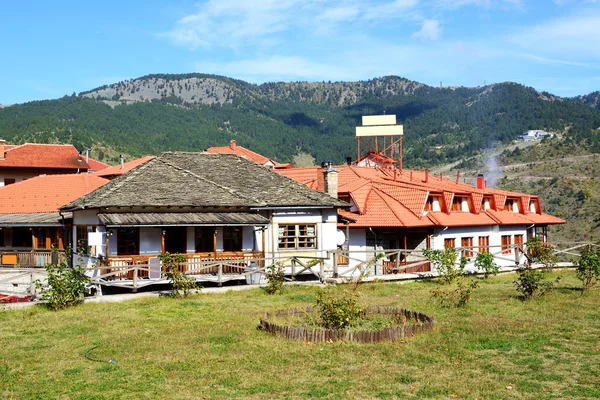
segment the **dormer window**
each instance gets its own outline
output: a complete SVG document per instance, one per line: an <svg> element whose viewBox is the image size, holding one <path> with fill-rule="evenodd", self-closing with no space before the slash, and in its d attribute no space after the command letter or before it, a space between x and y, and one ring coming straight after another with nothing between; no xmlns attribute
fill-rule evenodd
<svg viewBox="0 0 600 400"><path fill-rule="evenodd" d="M451 211L459 211L468 212L469 210L468 201L466 197L456 196L455 195L453 199Z"/></svg>
<svg viewBox="0 0 600 400"><path fill-rule="evenodd" d="M518 213L519 211L518 207L518 203L516 200L512 199L507 199L504 206L504 211L506 211Z"/></svg>
<svg viewBox="0 0 600 400"><path fill-rule="evenodd" d="M483 211L486 211L491 209L492 207L492 198L490 197L484 197L482 203L482 207Z"/></svg>
<svg viewBox="0 0 600 400"><path fill-rule="evenodd" d="M529 205L529 211L533 213L535 213L537 212L537 208L536 204L534 200L530 200Z"/></svg>
<svg viewBox="0 0 600 400"><path fill-rule="evenodd" d="M425 205L424 211L436 212L440 212L441 210L441 205L440 207L441 201L441 196L431 195L427 197L427 201Z"/></svg>

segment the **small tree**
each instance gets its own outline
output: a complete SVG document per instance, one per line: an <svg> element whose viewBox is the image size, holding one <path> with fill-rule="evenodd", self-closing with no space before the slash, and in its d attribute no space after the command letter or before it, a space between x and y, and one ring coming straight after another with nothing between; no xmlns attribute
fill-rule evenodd
<svg viewBox="0 0 600 400"><path fill-rule="evenodd" d="M283 287L285 280L285 274L283 268L280 264L276 263L268 267L265 272L265 276L267 280L267 285L262 288L268 294L281 294L283 291Z"/></svg>
<svg viewBox="0 0 600 400"><path fill-rule="evenodd" d="M513 282L516 287L516 290L522 294L524 299L529 300L535 298L544 296L546 292L552 288L553 282L545 279L545 272L538 269L534 269L529 266L525 266L527 267L521 268L517 272L518 276L517 280Z"/></svg>
<svg viewBox="0 0 600 400"><path fill-rule="evenodd" d="M198 285L195 279L186 275L179 268L180 264L186 261L185 256L180 254L170 254L168 251L159 255L165 275L172 283L174 297L186 297L190 294L192 290L197 289Z"/></svg>
<svg viewBox="0 0 600 400"><path fill-rule="evenodd" d="M48 277L46 283L39 280L35 280L35 286L40 290L41 298L46 301L49 308L56 311L57 310L73 306L82 302L84 295L86 284L90 280L85 274L85 270L80 264L69 268L68 259L72 258L72 252L69 248L65 253L64 258L56 263L47 264L45 267Z"/></svg>
<svg viewBox="0 0 600 400"><path fill-rule="evenodd" d="M494 261L494 257L491 253L487 252L481 252L477 254L474 264L476 268L484 273L484 279L488 279L489 275L496 275L499 271L499 267Z"/></svg>
<svg viewBox="0 0 600 400"><path fill-rule="evenodd" d="M591 289L596 285L600 277L600 253L589 245L587 248L584 248L576 264L576 275L582 282L583 286L582 288L583 292L589 291Z"/></svg>
<svg viewBox="0 0 600 400"><path fill-rule="evenodd" d="M554 247L548 243L544 243L540 237L534 237L529 240L525 243L528 249L528 257L529 264L538 263L542 264L547 271L551 271L551 269L556 266L557 258L554 253Z"/></svg>
<svg viewBox="0 0 600 400"><path fill-rule="evenodd" d="M435 270L440 276L440 281L444 284L449 284L456 280L460 276L464 274L464 269L468 260L464 257L460 258L458 265L457 264L458 255L456 249L452 247L448 247L443 250L437 250L427 249L423 250L423 254L430 262L433 266Z"/></svg>

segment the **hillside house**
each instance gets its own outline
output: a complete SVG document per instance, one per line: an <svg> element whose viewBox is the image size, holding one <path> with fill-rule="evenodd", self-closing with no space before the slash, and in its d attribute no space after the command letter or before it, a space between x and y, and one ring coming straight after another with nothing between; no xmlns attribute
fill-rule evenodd
<svg viewBox="0 0 600 400"><path fill-rule="evenodd" d="M245 158L255 163L268 168L276 170L283 169L294 168L290 163L279 163L273 160L254 152L236 144L236 140L231 140L229 146L214 147L208 148L205 152L213 154L230 154Z"/></svg>
<svg viewBox="0 0 600 400"><path fill-rule="evenodd" d="M58 208L105 184L108 180L85 173L81 174L42 175L9 185L0 188L0 266L7 267L21 267L44 266L51 260L51 254L52 248L61 251L73 243L73 237L81 243L87 234L87 230L74 227L72 237L70 230L65 228L72 226L72 213L60 213Z"/></svg>
<svg viewBox="0 0 600 400"><path fill-rule="evenodd" d="M40 144L28 143L20 145L7 145L4 139L0 139L0 187L11 184L40 175L69 174L80 173L102 169L108 167L108 165L81 155L73 145L45 144Z"/></svg>
<svg viewBox="0 0 600 400"><path fill-rule="evenodd" d="M524 141L528 141L539 140L546 138L551 138L555 135L552 133L550 133L543 130L529 130L521 135L521 139Z"/></svg>
<svg viewBox="0 0 600 400"><path fill-rule="evenodd" d="M242 263L252 258L262 257L269 258L285 255L301 255L307 257L327 257L328 251L336 249L337 211L348 203L309 189L305 186L238 156L221 154L169 152L143 163L92 192L62 207L61 212L73 212L73 236L77 227L95 232L102 238L97 242L96 255L109 267L148 263L164 252L183 254L191 261L201 260L237 259Z"/></svg>

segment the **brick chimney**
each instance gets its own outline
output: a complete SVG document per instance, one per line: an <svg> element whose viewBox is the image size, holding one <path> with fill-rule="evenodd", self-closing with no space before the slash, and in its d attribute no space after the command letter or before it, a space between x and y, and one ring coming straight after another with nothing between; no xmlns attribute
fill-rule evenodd
<svg viewBox="0 0 600 400"><path fill-rule="evenodd" d="M237 140L231 140L229 146L232 150L235 150L237 146L236 141Z"/></svg>
<svg viewBox="0 0 600 400"><path fill-rule="evenodd" d="M4 159L5 157L5 141L4 139L0 139L0 159Z"/></svg>
<svg viewBox="0 0 600 400"><path fill-rule="evenodd" d="M324 192L334 198L338 198L338 171L332 167L332 162L328 162L321 165L325 168L323 170L324 184Z"/></svg>
<svg viewBox="0 0 600 400"><path fill-rule="evenodd" d="M486 187L486 183L483 174L478 174L476 184L477 189L485 189Z"/></svg>

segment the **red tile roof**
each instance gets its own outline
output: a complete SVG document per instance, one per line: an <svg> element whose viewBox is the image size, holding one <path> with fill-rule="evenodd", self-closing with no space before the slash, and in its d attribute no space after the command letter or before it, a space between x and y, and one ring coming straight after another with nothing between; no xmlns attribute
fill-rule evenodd
<svg viewBox="0 0 600 400"><path fill-rule="evenodd" d="M9 185L0 188L0 214L14 214L29 213L56 212L60 206L67 204L107 183L109 180L87 173L79 174L42 175Z"/></svg>
<svg viewBox="0 0 600 400"><path fill-rule="evenodd" d="M502 225L561 224L564 220L541 213L538 197L490 188L480 189L455 180L432 175L422 171L399 170L342 165L334 167L338 170L338 194L349 195L359 213L340 212L341 215L358 220L350 227L385 227L460 226ZM319 191L323 191L322 169L318 167L281 170L277 172ZM519 214L503 210L504 203L508 197L519 199L522 209L528 211L530 199L536 202L538 211L534 213ZM471 199L472 212L457 211L448 213L443 211L451 210L453 197L457 195ZM436 194L443 197L442 212L423 212L429 194ZM485 195L493 197L499 211L482 212L481 204Z"/></svg>
<svg viewBox="0 0 600 400"><path fill-rule="evenodd" d="M89 157L87 162L90 168L90 170L97 171L108 168L110 165L91 158L90 159Z"/></svg>
<svg viewBox="0 0 600 400"><path fill-rule="evenodd" d="M89 170L89 166L73 145L47 144L41 144L27 143L22 145L9 146L5 146L4 160L0 158L0 168L32 168L39 169L78 170L82 172Z"/></svg>
<svg viewBox="0 0 600 400"><path fill-rule="evenodd" d="M264 165L270 162L274 165L274 169L281 169L294 168L290 163L285 164L279 163L273 160L247 149L241 146L237 145L235 140L231 140L229 146L215 147L207 148L206 152L210 153L227 154L233 154L247 159L255 163L260 165Z"/></svg>
<svg viewBox="0 0 600 400"><path fill-rule="evenodd" d="M154 158L154 156L147 156L137 159L124 163L123 168L119 165L112 166L92 173L94 175L100 177L111 178L119 176L140 165Z"/></svg>

